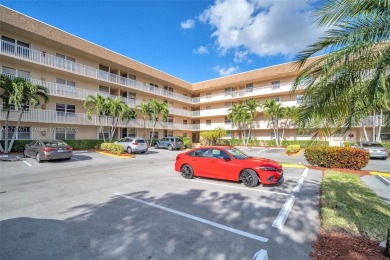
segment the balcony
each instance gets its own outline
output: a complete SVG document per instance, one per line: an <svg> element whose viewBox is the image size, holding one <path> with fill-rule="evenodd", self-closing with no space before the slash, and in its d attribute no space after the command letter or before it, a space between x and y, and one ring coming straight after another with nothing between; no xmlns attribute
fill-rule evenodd
<svg viewBox="0 0 390 260"><path fill-rule="evenodd" d="M49 94L53 96L64 97L74 99L82 100L84 101L88 95L96 96L98 94L105 97L110 97L114 99L119 98L131 107L135 108L134 107L144 102L144 101L132 99L127 98L96 91L92 91L75 87L60 84L28 78L27 80L36 85L41 85L49 89ZM171 107L169 109L169 113L175 115L191 117L192 115L192 111ZM4 74L12 79L15 78L15 75L9 74Z"/></svg>
<svg viewBox="0 0 390 260"><path fill-rule="evenodd" d="M65 115L53 110L31 109L30 108L29 112L25 112L22 118L22 122L56 123L78 125L86 125L99 126L99 120L96 115L92 115L91 121L89 120L86 114L80 113L68 113ZM161 122L157 122L155 129L176 130L183 130L192 131L192 125L177 123ZM118 127L144 128L144 121L141 119L134 119L136 120L131 120L127 123L119 121ZM109 117L105 117L101 119L103 126L110 126L112 119ZM10 121L17 121L19 116L19 112L10 112ZM150 129L153 128L154 122L147 120L145 123L146 128ZM0 115L0 120L6 120L6 112L1 110Z"/></svg>
<svg viewBox="0 0 390 260"><path fill-rule="evenodd" d="M48 54L44 52L16 45L5 41L1 41L1 46L0 53L4 55L46 66L92 78L128 87L129 88L164 97L170 98L192 104L192 99L186 96L168 91L163 89L151 87L150 85L114 74L81 64Z"/></svg>

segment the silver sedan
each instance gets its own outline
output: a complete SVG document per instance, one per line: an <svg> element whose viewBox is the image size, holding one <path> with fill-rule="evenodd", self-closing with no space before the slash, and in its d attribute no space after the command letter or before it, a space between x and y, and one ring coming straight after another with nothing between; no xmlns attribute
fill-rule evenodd
<svg viewBox="0 0 390 260"><path fill-rule="evenodd" d="M60 159L64 159L69 160L73 155L73 150L71 146L60 140L37 140L39 141L34 141L26 145L23 153L25 157L30 157L36 159L38 163L48 160Z"/></svg>

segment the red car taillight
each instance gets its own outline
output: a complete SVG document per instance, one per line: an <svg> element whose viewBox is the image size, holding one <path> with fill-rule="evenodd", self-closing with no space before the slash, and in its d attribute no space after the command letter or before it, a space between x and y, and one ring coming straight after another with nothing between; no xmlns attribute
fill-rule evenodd
<svg viewBox="0 0 390 260"><path fill-rule="evenodd" d="M66 150L68 150L72 151L74 149L71 147L67 147Z"/></svg>
<svg viewBox="0 0 390 260"><path fill-rule="evenodd" d="M138 142L134 142L134 145L138 145L139 143Z"/></svg>
<svg viewBox="0 0 390 260"><path fill-rule="evenodd" d="M47 147L46 147L42 149L44 150L42 151L46 152L50 152L54 149Z"/></svg>

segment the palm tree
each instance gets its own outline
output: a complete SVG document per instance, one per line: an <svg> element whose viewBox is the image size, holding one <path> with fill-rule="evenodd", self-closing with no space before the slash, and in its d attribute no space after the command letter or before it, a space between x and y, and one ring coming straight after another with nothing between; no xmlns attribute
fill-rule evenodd
<svg viewBox="0 0 390 260"><path fill-rule="evenodd" d="M226 136L227 132L223 127L218 127L213 130L213 131L215 134L217 140L217 144L221 144L221 138L225 136Z"/></svg>
<svg viewBox="0 0 390 260"><path fill-rule="evenodd" d="M108 116L109 104L107 101L107 99L99 94L97 94L96 97L92 95L88 95L85 100L83 105L87 110L87 116L89 120L92 120L92 115L95 113L97 115L98 121L100 128L100 133L102 133L103 139L105 143L106 141L105 135L104 133L104 129L102 121L102 118L104 118Z"/></svg>
<svg viewBox="0 0 390 260"><path fill-rule="evenodd" d="M295 81L293 91L303 87L305 90L301 108L305 110L299 119L302 126L313 118L326 118L329 124L338 125L343 124L346 129L350 128L355 122L361 122L367 113L349 114L357 110L353 93L362 88L359 92L365 93L360 107L371 112L389 110L390 106L390 72L390 0L328 0L323 3L315 14L318 18L317 25L328 28L323 37L313 44L309 46L297 56L297 67L300 69L304 68ZM309 65L305 64L310 57L324 52L329 54L315 58Z"/></svg>
<svg viewBox="0 0 390 260"><path fill-rule="evenodd" d="M150 113L150 107L148 103L142 103L138 105L137 104L136 108L139 112L143 119L143 124L144 134L143 136L145 140L147 140L146 133L146 119L149 115Z"/></svg>
<svg viewBox="0 0 390 260"><path fill-rule="evenodd" d="M246 100L244 104L248 111L250 115L249 129L248 140L251 136L253 138L254 136L253 121L256 116L258 112L257 110L260 106L260 104L258 100L252 99L248 99L250 100Z"/></svg>
<svg viewBox="0 0 390 260"><path fill-rule="evenodd" d="M110 129L109 142L112 142L114 134L116 130L119 121L121 121L126 124L132 119L136 118L136 112L127 105L124 101L119 98L113 99L107 96L106 100L108 104L108 116L110 116L112 121L111 122Z"/></svg>
<svg viewBox="0 0 390 260"><path fill-rule="evenodd" d="M284 113L283 117L285 120L285 122L283 124L283 128L281 138L282 141L284 139L285 129L290 126L293 121L294 123L297 113L297 108L295 107L287 107L284 109Z"/></svg>
<svg viewBox="0 0 390 260"><path fill-rule="evenodd" d="M276 145L278 146L280 145L279 128L279 122L284 116L285 112L285 108L283 107L273 99L269 99L267 100L266 100L263 106L264 111L264 115L270 120L273 128Z"/></svg>
<svg viewBox="0 0 390 260"><path fill-rule="evenodd" d="M165 121L166 123L168 116L169 112L168 105L167 103L159 101L155 99L151 99L148 104L149 106L149 115L150 119L154 122L152 130L151 142L152 144L152 140L154 133L155 127L160 117L164 123Z"/></svg>
<svg viewBox="0 0 390 260"><path fill-rule="evenodd" d="M5 138L4 149L0 144L0 149L3 153L7 153L11 151L12 147L18 131L22 117L25 111L31 106L35 108L41 104L41 100L46 104L49 100L49 91L46 87L39 85L32 84L28 79L23 78L19 77L12 79L5 75L0 75L0 97L3 103L3 110L6 114L5 125L4 130ZM11 112L12 108L16 108L19 114L15 129L12 136L11 142L8 145L8 138L9 119Z"/></svg>
<svg viewBox="0 0 390 260"><path fill-rule="evenodd" d="M246 144L246 128L247 124L251 117L247 109L244 105L240 104L235 104L230 108L228 110L229 114L228 112L227 118L231 120L232 120L233 124L238 126L239 129L241 133L241 140L242 138L244 144Z"/></svg>

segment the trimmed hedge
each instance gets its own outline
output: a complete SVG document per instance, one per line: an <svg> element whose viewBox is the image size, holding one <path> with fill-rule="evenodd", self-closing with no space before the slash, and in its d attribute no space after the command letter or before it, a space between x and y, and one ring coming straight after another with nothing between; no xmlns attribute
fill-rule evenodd
<svg viewBox="0 0 390 260"><path fill-rule="evenodd" d="M68 144L75 150L93 149L97 149L103 141L104 140L91 139L77 140L71 139L67 139L69 140L62 140ZM23 152L24 150L25 145L30 143L34 140L15 140L13 146L11 150L11 152ZM4 149L4 140L0 141L0 142Z"/></svg>
<svg viewBox="0 0 390 260"><path fill-rule="evenodd" d="M302 148L305 148L315 146L329 146L329 142L327 141L308 140L307 140L283 140L281 144L284 147L286 147L290 145L298 145Z"/></svg>
<svg viewBox="0 0 390 260"><path fill-rule="evenodd" d="M290 145L286 147L286 153L297 153L299 152L301 147L299 146L301 145Z"/></svg>
<svg viewBox="0 0 390 260"><path fill-rule="evenodd" d="M304 155L309 164L329 168L339 168L348 169L359 170L363 168L368 165L369 159L369 153L362 149L357 149L349 147L331 147L319 146L317 147L310 147L305 149Z"/></svg>
<svg viewBox="0 0 390 260"><path fill-rule="evenodd" d="M102 143L101 142L100 147L101 150L111 152L115 154L120 154L124 153L124 147L122 145L111 143Z"/></svg>

